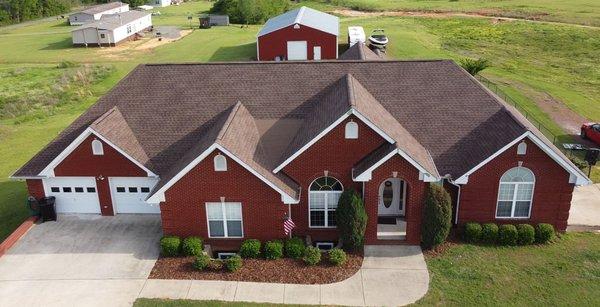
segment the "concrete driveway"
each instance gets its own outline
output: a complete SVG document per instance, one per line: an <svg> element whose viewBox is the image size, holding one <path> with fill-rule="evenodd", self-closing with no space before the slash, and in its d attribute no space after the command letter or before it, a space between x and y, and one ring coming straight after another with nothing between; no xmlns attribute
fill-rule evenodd
<svg viewBox="0 0 600 307"><path fill-rule="evenodd" d="M576 187L574 191L573 195L568 223L570 229L576 229L580 226L591 226L588 228L600 227L600 183L591 185Z"/></svg>
<svg viewBox="0 0 600 307"><path fill-rule="evenodd" d="M64 215L59 217L58 222L48 222L34 226L7 254L0 258L0 306L25 306L42 304L46 306L130 306L137 297L159 254L157 243L161 235L160 220L159 215L120 215L112 217L106 217L87 215Z"/></svg>

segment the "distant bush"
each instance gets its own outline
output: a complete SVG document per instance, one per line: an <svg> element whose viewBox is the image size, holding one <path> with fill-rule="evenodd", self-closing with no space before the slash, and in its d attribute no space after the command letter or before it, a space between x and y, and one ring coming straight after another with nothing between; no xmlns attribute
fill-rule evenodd
<svg viewBox="0 0 600 307"><path fill-rule="evenodd" d="M587 171L588 167L588 163L584 160L578 157L574 156L573 156L569 158L579 169L583 171Z"/></svg>
<svg viewBox="0 0 600 307"><path fill-rule="evenodd" d="M343 245L346 250L355 250L360 249L363 245L367 222L368 219L362 199L356 191L350 189L343 192L338 202L338 206L336 210L336 219L338 232Z"/></svg>
<svg viewBox="0 0 600 307"><path fill-rule="evenodd" d="M458 61L460 62L460 66L473 76L477 75L477 74L490 66L488 60L482 58L478 59L465 58Z"/></svg>
<svg viewBox="0 0 600 307"><path fill-rule="evenodd" d="M498 233L499 229L497 225L493 223L486 223L482 225L481 240L483 242L489 244L495 244L498 238Z"/></svg>
<svg viewBox="0 0 600 307"><path fill-rule="evenodd" d="M265 243L264 250L264 255L266 259L272 260L279 259L283 257L283 243L280 241L270 241Z"/></svg>
<svg viewBox="0 0 600 307"><path fill-rule="evenodd" d="M474 222L469 222L464 225L463 239L467 242L471 243L475 243L480 241L482 232L482 228L481 224Z"/></svg>
<svg viewBox="0 0 600 307"><path fill-rule="evenodd" d="M62 68L67 68L78 67L79 65L80 64L75 62L69 61L61 61L57 66L57 68L64 69Z"/></svg>
<svg viewBox="0 0 600 307"><path fill-rule="evenodd" d="M184 239L182 243L182 247L181 247L183 255L190 256L196 256L200 255L203 251L203 242L202 238L196 237L188 237Z"/></svg>
<svg viewBox="0 0 600 307"><path fill-rule="evenodd" d="M345 252L342 249L338 248L334 248L328 251L328 256L329 262L337 266L340 266L344 264L347 260L347 256Z"/></svg>
<svg viewBox="0 0 600 307"><path fill-rule="evenodd" d="M289 0L217 0L210 10L210 13L218 13L228 15L232 23L243 24L263 24L270 18L281 14L287 11L289 7Z"/></svg>
<svg viewBox="0 0 600 307"><path fill-rule="evenodd" d="M238 270L242 267L242 258L238 255L234 255L225 260L225 266L229 272L234 272Z"/></svg>
<svg viewBox="0 0 600 307"><path fill-rule="evenodd" d="M518 244L521 245L526 245L533 244L535 241L535 231L534 227L528 224L519 224L518 226L517 224L518 238Z"/></svg>
<svg viewBox="0 0 600 307"><path fill-rule="evenodd" d="M260 256L261 243L259 240L253 239L248 239L243 242L240 248L239 255L243 258L259 258Z"/></svg>
<svg viewBox="0 0 600 307"><path fill-rule="evenodd" d="M181 240L179 237L175 236L164 236L160 241L161 254L166 257L172 257L177 256L180 254L181 246Z"/></svg>
<svg viewBox="0 0 600 307"><path fill-rule="evenodd" d="M317 248L312 246L310 246L305 249L305 253L303 259L304 262L309 265L314 265L318 264L321 260L321 253L320 249Z"/></svg>
<svg viewBox="0 0 600 307"><path fill-rule="evenodd" d="M303 240L297 237L293 237L285 241L284 246L285 254L286 256L291 258L298 259L302 257L304 253L305 248L306 248L304 243Z"/></svg>
<svg viewBox="0 0 600 307"><path fill-rule="evenodd" d="M436 184L429 184L423 215L422 230L422 243L424 248L432 248L444 242L449 234L451 225L451 201L450 196L446 190L441 186Z"/></svg>
<svg viewBox="0 0 600 307"><path fill-rule="evenodd" d="M517 245L518 239L518 233L517 228L513 225L508 224L504 224L499 227L498 240L499 243L503 245L508 245L512 246Z"/></svg>
<svg viewBox="0 0 600 307"><path fill-rule="evenodd" d="M198 270L204 270L208 266L211 261L210 257L207 255L203 253L196 257L196 258L193 264L194 268Z"/></svg>
<svg viewBox="0 0 600 307"><path fill-rule="evenodd" d="M554 227L550 224L545 223L541 223L537 225L536 230L536 242L541 243L547 243L551 241L555 236L555 231Z"/></svg>

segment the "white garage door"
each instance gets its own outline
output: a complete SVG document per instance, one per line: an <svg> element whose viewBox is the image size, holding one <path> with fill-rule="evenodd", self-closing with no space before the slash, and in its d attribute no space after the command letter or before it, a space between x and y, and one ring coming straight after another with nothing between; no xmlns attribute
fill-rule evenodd
<svg viewBox="0 0 600 307"><path fill-rule="evenodd" d="M138 177L111 177L109 180L113 204L116 213L146 213L155 214L160 213L159 204L151 205L145 202L145 200L158 181L156 178Z"/></svg>
<svg viewBox="0 0 600 307"><path fill-rule="evenodd" d="M59 177L57 178L52 178L44 179L44 188L47 196L54 196L56 199L56 210L60 213L100 213L100 207L95 178L93 177Z"/></svg>
<svg viewBox="0 0 600 307"><path fill-rule="evenodd" d="M288 41L287 44L287 50L288 60L307 60L307 41Z"/></svg>

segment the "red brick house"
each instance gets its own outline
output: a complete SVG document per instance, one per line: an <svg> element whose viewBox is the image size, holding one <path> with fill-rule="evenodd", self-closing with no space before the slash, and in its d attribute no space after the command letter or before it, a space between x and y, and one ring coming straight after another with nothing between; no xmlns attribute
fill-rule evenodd
<svg viewBox="0 0 600 307"><path fill-rule="evenodd" d="M288 216L296 223L293 235L310 236L314 242L336 242L337 236L335 210L339 196L344 189L355 189L363 197L368 216L366 243L419 243L423 204L427 185L443 184L453 195L454 223L460 224L470 221L523 223L551 222L558 230L565 230L574 185L588 184L590 180L516 110L493 94L452 61L348 61L140 65L17 172L12 177L27 180L30 194L36 197L56 196L58 211L109 215L125 213L161 213L164 234L200 235L219 250L235 250L243 239L254 238L265 240L284 237L283 222Z"/></svg>
<svg viewBox="0 0 600 307"><path fill-rule="evenodd" d="M308 60L337 59L338 53L339 18L307 7L302 7L269 19L257 35L257 58L259 61L290 60Z"/></svg>

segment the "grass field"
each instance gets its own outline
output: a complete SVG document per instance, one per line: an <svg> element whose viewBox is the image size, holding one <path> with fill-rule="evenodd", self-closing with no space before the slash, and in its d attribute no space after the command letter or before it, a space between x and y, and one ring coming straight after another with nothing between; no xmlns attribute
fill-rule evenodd
<svg viewBox="0 0 600 307"><path fill-rule="evenodd" d="M430 275L430 285L428 293L414 305L419 306L599 306L600 299L600 235L591 233L569 233L564 235L554 243L548 245L517 247L500 247L463 244L454 244L438 256L425 256ZM138 299L133 306L140 307L157 307L180 306L196 307L223 306L256 306L248 303L231 303L208 301Z"/></svg>

